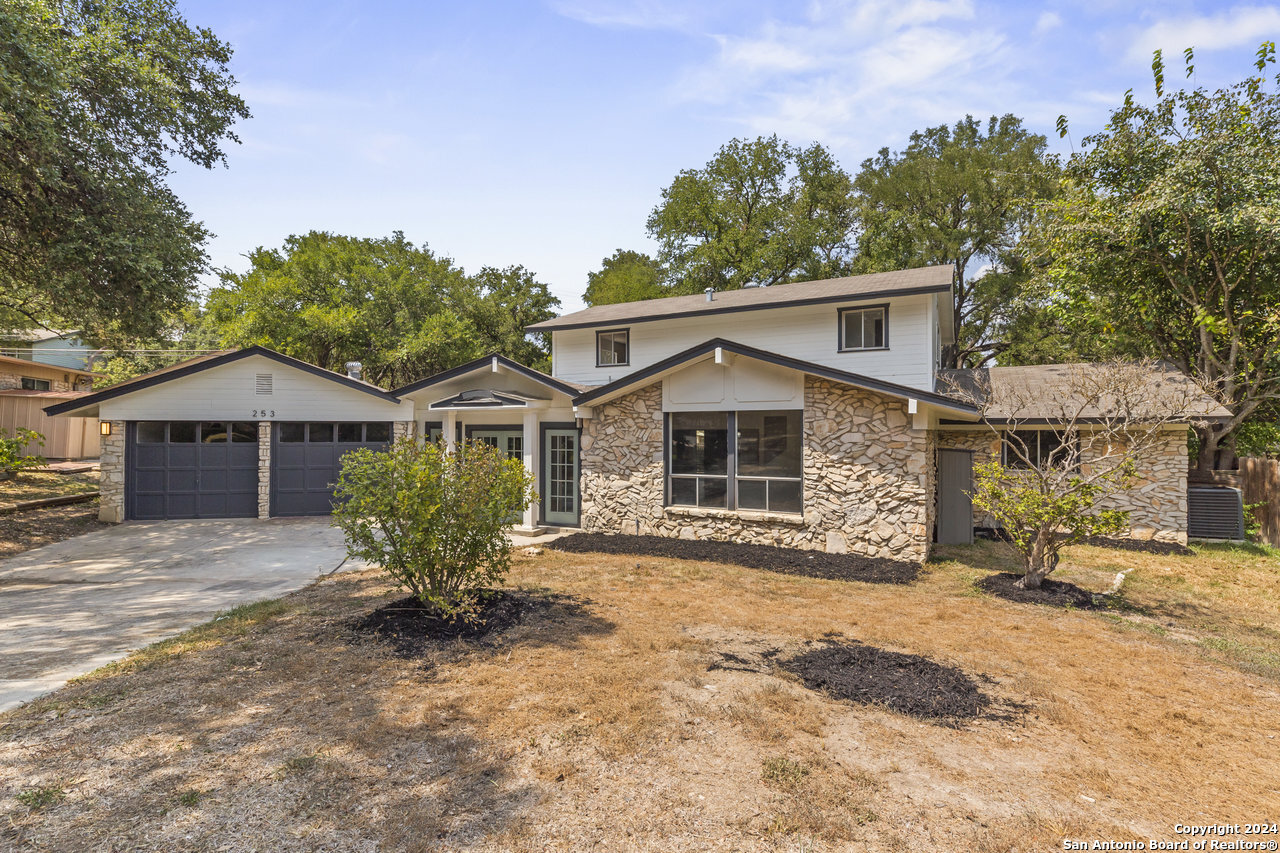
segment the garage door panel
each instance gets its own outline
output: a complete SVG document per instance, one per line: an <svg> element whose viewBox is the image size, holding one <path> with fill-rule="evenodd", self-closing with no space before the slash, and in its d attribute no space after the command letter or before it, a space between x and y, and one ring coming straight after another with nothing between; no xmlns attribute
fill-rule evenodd
<svg viewBox="0 0 1280 853"><path fill-rule="evenodd" d="M313 422L309 424L277 424L272 434L271 514L280 516L323 515L332 512L333 490L339 475L341 457L358 448L386 450L386 442L356 442L335 440L359 434L390 435L390 424L374 424L370 431L370 425L361 423L338 425ZM305 436L306 441L281 441L282 434L291 437Z"/></svg>
<svg viewBox="0 0 1280 853"><path fill-rule="evenodd" d="M201 425L195 422L152 422L146 432L149 442L138 443L136 425L130 425L128 450L127 504L129 517L139 519L209 518L216 517L255 517L257 512L258 453L256 444L249 442L234 443L222 442L195 443L192 438L201 433ZM164 442L155 442L158 435Z"/></svg>

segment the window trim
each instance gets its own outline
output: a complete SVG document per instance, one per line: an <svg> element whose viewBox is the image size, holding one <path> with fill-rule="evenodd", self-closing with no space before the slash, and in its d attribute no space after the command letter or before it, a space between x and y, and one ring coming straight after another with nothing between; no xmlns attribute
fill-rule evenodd
<svg viewBox="0 0 1280 853"><path fill-rule="evenodd" d="M1042 463L1042 436L1046 433L1062 439L1060 446L1069 445L1076 445L1075 450L1079 459L1078 452L1079 436L1078 431L1072 431L1065 436L1060 436L1056 429L1035 429L1024 428L1003 430L1001 435L1000 462L1002 468L1017 471L1025 471L1036 470ZM1030 453L1031 447L1026 448L1036 461L1036 465L1028 466L1015 456L1011 465L1009 445L1010 439L1017 433L1034 433L1036 437L1036 445L1034 449L1034 453Z"/></svg>
<svg viewBox="0 0 1280 853"><path fill-rule="evenodd" d="M663 503L664 509L699 510L709 510L734 513L751 513L803 517L806 492L803 461L804 444L803 415L801 425L801 460L800 475L796 477L740 475L738 471L739 453L738 418L742 411L766 411L770 412L801 411L788 409L768 410L735 410L710 410L694 412L699 414L724 412L727 416L727 429L730 439L727 445L727 469L725 475L675 474L671 469L672 416L683 412L664 411L663 424L663 462L664 474ZM744 509L739 506L738 485L740 479L764 482L775 480L799 483L801 507L798 512L770 509L749 508ZM725 507L715 507L692 504L675 503L672 499L672 483L675 478L696 480L705 479L724 479L726 486Z"/></svg>
<svg viewBox="0 0 1280 853"><path fill-rule="evenodd" d="M838 309L838 353L852 352L886 351L890 349L889 330L889 314L890 302L869 305L845 306ZM845 340L845 316L851 312L864 312L878 309L883 310L884 328L883 342L882 346L866 347L847 347Z"/></svg>
<svg viewBox="0 0 1280 853"><path fill-rule="evenodd" d="M630 366L630 327L621 327L617 328L596 330L595 337L595 367L607 367ZM626 360L622 362L601 363L600 359L601 350L600 341L601 335L608 334L615 334L623 332L626 336Z"/></svg>

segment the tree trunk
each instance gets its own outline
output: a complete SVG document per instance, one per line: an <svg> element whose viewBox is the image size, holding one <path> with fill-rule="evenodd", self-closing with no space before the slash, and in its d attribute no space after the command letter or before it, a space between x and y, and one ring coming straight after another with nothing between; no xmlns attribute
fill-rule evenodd
<svg viewBox="0 0 1280 853"><path fill-rule="evenodd" d="M1221 437L1212 427L1203 427L1195 429L1199 440L1199 450L1196 461L1195 469L1199 472L1206 474L1216 468L1218 449Z"/></svg>
<svg viewBox="0 0 1280 853"><path fill-rule="evenodd" d="M1024 563L1025 569L1023 578L1018 582L1018 586L1032 590L1039 589L1044 579L1055 570L1058 562L1058 552L1053 546L1053 531L1047 528L1041 530L1032 544L1030 553L1025 556Z"/></svg>

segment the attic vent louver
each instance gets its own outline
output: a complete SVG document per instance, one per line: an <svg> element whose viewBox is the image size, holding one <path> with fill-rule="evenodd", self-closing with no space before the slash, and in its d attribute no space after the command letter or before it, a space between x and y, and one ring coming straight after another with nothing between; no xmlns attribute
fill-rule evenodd
<svg viewBox="0 0 1280 853"><path fill-rule="evenodd" d="M269 373L260 373L256 375L256 394L261 395L271 395L273 392L273 374Z"/></svg>

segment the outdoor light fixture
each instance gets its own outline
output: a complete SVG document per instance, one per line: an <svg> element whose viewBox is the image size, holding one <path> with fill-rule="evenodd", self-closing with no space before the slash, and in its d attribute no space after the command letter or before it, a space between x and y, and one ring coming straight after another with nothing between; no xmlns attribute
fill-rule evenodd
<svg viewBox="0 0 1280 853"><path fill-rule="evenodd" d="M112 433L111 421L100 421L100 434L103 436L110 436Z"/></svg>

